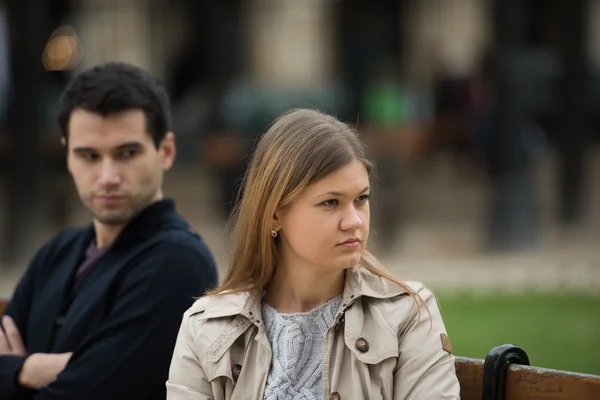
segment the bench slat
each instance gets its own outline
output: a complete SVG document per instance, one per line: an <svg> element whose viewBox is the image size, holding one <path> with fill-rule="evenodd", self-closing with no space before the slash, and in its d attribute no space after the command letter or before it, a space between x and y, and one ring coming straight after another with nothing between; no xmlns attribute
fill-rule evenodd
<svg viewBox="0 0 600 400"><path fill-rule="evenodd" d="M0 299L0 316L3 315L3 314L5 310L8 305L8 300L2 299Z"/></svg>
<svg viewBox="0 0 600 400"><path fill-rule="evenodd" d="M481 400L482 395L483 369L484 361L480 359L475 359L457 356L455 359L455 363L456 373L460 382L461 400Z"/></svg>
<svg viewBox="0 0 600 400"><path fill-rule="evenodd" d="M596 400L600 399L600 376L562 371L529 366L515 365L511 364L507 372L506 391L506 398L513 400L565 400L569 399L588 400Z"/></svg>
<svg viewBox="0 0 600 400"><path fill-rule="evenodd" d="M505 392L506 399L515 400L569 400L573 399L584 400L600 400L600 376L578 373L514 364L510 364L508 368ZM483 370L484 360L462 357L456 357L456 372L460 382L462 400L481 400L482 396Z"/></svg>

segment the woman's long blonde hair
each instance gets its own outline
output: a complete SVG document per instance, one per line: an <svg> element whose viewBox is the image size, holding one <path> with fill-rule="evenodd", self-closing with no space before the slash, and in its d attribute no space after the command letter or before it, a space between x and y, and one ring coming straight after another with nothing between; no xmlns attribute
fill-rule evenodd
<svg viewBox="0 0 600 400"><path fill-rule="evenodd" d="M270 235L272 220L277 208L287 208L307 186L356 160L361 160L371 177L373 166L362 143L354 129L333 117L314 110L304 109L295 109L278 118L258 142L242 184L243 191L234 211L232 220L233 232L233 245L230 268L224 282L208 294L214 295L264 289L270 281L276 268L278 252L275 240ZM365 250L359 263L370 272L398 284L416 299L416 294L410 287L386 271L372 254Z"/></svg>

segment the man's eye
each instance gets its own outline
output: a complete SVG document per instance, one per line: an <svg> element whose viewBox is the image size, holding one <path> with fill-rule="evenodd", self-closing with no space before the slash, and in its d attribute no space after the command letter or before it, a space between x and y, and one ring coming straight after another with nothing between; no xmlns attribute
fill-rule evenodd
<svg viewBox="0 0 600 400"><path fill-rule="evenodd" d="M119 153L120 158L125 158L125 159L133 157L137 152L138 151L131 149L127 149L129 150L124 150Z"/></svg>
<svg viewBox="0 0 600 400"><path fill-rule="evenodd" d="M79 156L85 160L89 161L93 161L98 159L98 155L94 153L83 153Z"/></svg>

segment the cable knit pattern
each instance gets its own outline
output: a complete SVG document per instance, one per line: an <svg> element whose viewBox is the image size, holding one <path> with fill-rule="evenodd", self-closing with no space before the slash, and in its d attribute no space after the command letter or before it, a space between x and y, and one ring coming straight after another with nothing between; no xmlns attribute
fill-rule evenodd
<svg viewBox="0 0 600 400"><path fill-rule="evenodd" d="M322 365L324 338L327 331L333 324L343 296L339 296L311 311L300 313L279 313L267 304L263 303L262 312L268 338L271 345L273 357L266 384L264 400L313 400L322 399Z"/></svg>

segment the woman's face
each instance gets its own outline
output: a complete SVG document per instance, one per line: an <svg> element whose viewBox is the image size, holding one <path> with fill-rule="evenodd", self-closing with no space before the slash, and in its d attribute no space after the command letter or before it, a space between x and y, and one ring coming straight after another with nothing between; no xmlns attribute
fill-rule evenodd
<svg viewBox="0 0 600 400"><path fill-rule="evenodd" d="M277 211L274 225L280 236L279 250L280 260L288 265L329 270L341 270L352 267L358 264L366 245L368 238L370 217L369 200L369 177L365 165L356 159L355 161L306 187L287 210Z"/></svg>

